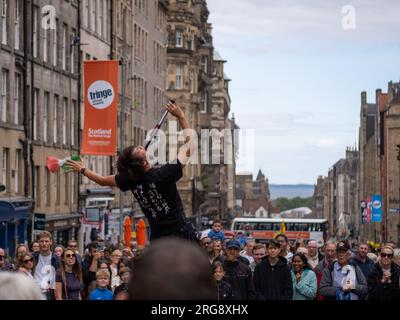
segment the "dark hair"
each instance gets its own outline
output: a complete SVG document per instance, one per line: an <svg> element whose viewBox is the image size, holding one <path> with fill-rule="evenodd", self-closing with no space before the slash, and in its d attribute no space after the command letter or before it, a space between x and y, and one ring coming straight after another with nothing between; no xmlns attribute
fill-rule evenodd
<svg viewBox="0 0 400 320"><path fill-rule="evenodd" d="M75 262L72 268L73 273L78 279L81 285L82 283L83 285L83 272L80 264L76 256L75 251L73 248L67 247L63 252L63 253L60 260L60 267L59 269L61 274L62 282L63 282L65 287L66 283L66 276L65 263L64 259L67 251L71 251L75 256Z"/></svg>
<svg viewBox="0 0 400 320"><path fill-rule="evenodd" d="M218 218L217 218L213 220L213 226L215 223L219 223L222 224L222 221Z"/></svg>
<svg viewBox="0 0 400 320"><path fill-rule="evenodd" d="M135 259L135 263L132 271L134 275L130 281L130 285L128 285L129 299L134 300L210 300L215 297L215 290L212 270L208 258L199 246L186 240L170 237L166 237L161 240L157 240L153 242L143 255ZM170 252L174 252L173 256Z"/></svg>
<svg viewBox="0 0 400 320"><path fill-rule="evenodd" d="M288 239L286 235L284 234L279 234L275 236L274 239L278 239L278 237L283 237L284 238L286 243L288 243Z"/></svg>
<svg viewBox="0 0 400 320"><path fill-rule="evenodd" d="M271 239L268 243L266 247L268 248L268 247L272 245L273 246L279 249L281 248L281 246L280 242L279 242L275 239Z"/></svg>
<svg viewBox="0 0 400 320"><path fill-rule="evenodd" d="M222 262L219 261L215 261L212 265L212 269L213 273L214 273L216 269L220 267L223 271L225 271L224 267L222 263Z"/></svg>
<svg viewBox="0 0 400 320"><path fill-rule="evenodd" d="M304 265L304 269L308 269L313 270L313 269L309 263L307 257L302 253L295 253L292 258L292 265L293 263L293 259L297 256L301 259Z"/></svg>
<svg viewBox="0 0 400 320"><path fill-rule="evenodd" d="M134 180L144 173L144 169L145 159L144 159L133 152L136 146L130 146L122 150L122 151L118 157L116 166L119 174L122 174L128 177L129 179Z"/></svg>

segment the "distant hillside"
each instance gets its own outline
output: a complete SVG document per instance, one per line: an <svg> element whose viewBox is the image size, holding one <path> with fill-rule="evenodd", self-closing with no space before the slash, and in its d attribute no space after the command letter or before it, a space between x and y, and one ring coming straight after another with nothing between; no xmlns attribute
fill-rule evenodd
<svg viewBox="0 0 400 320"><path fill-rule="evenodd" d="M275 199L281 197L291 198L298 197L306 198L307 197L312 197L314 190L314 185L301 184L295 185L285 185L273 184L269 184L269 187L271 195L271 199Z"/></svg>

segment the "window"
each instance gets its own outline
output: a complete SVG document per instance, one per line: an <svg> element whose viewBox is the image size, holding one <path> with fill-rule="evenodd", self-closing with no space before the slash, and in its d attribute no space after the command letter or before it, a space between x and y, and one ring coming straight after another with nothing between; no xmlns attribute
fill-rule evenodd
<svg viewBox="0 0 400 320"><path fill-rule="evenodd" d="M6 186L6 190L9 191L9 168L9 149L7 148L3 148L2 165L2 181L5 186Z"/></svg>
<svg viewBox="0 0 400 320"><path fill-rule="evenodd" d="M89 28L90 26L90 22L89 24L90 19L89 12L89 1L92 1L90 0L84 0L83 9L84 7L83 16L83 21L85 26Z"/></svg>
<svg viewBox="0 0 400 320"><path fill-rule="evenodd" d="M72 174L71 177L71 204L73 204L75 200L75 176L76 178L75 174Z"/></svg>
<svg viewBox="0 0 400 320"><path fill-rule="evenodd" d="M36 199L36 203L37 207L40 207L41 205L41 186L40 181L41 183L40 174L40 166L35 166L34 183L34 184L36 187L36 193L35 197Z"/></svg>
<svg viewBox="0 0 400 320"><path fill-rule="evenodd" d="M67 143L67 113L68 101L65 97L63 100L62 121L62 141L63 145L66 145Z"/></svg>
<svg viewBox="0 0 400 320"><path fill-rule="evenodd" d="M19 123L19 113L21 97L21 78L20 74L16 73L15 76L15 84L14 91L15 89L14 98L14 124L18 125Z"/></svg>
<svg viewBox="0 0 400 320"><path fill-rule="evenodd" d="M48 29L43 29L43 61L46 62L48 61L48 40L47 42L48 34Z"/></svg>
<svg viewBox="0 0 400 320"><path fill-rule="evenodd" d="M99 173L100 175L104 175L103 168L103 157L98 157L98 167Z"/></svg>
<svg viewBox="0 0 400 320"><path fill-rule="evenodd" d="M56 19L55 29L53 31L53 65L56 66L57 64L57 48L58 50L57 41L57 33L58 27L57 29L58 23L58 19Z"/></svg>
<svg viewBox="0 0 400 320"><path fill-rule="evenodd" d="M34 7L33 14L33 55L36 59L38 55L38 43L39 39L38 26L38 8L36 7Z"/></svg>
<svg viewBox="0 0 400 320"><path fill-rule="evenodd" d="M45 92L44 95L44 102L43 107L44 105L43 114L43 140L44 142L48 142L48 119L49 107L49 103L50 99L49 92Z"/></svg>
<svg viewBox="0 0 400 320"><path fill-rule="evenodd" d="M65 70L66 70L66 65L67 47L67 34L68 30L67 29L67 25L65 24L63 24L62 45L62 69Z"/></svg>
<svg viewBox="0 0 400 320"><path fill-rule="evenodd" d="M96 0L91 0L91 30L95 32L96 32L96 15L97 17L96 10Z"/></svg>
<svg viewBox="0 0 400 320"><path fill-rule="evenodd" d="M57 94L54 99L53 117L53 142L56 143L57 143L57 137L58 133L57 128L57 115L59 107L59 101Z"/></svg>
<svg viewBox="0 0 400 320"><path fill-rule="evenodd" d="M20 27L19 18L20 12L19 7L20 1L18 0L15 1L14 16L14 46L16 50L19 50L20 48Z"/></svg>
<svg viewBox="0 0 400 320"><path fill-rule="evenodd" d="M7 21L8 13L8 0L3 0L2 7L2 44L7 45L8 43L8 19Z"/></svg>
<svg viewBox="0 0 400 320"><path fill-rule="evenodd" d="M100 36L103 36L104 34L104 0L99 0L99 23L98 21L99 28L98 32Z"/></svg>
<svg viewBox="0 0 400 320"><path fill-rule="evenodd" d="M57 172L56 182L57 186L56 184L56 191L55 189L56 195L55 204L58 205L60 205L60 191L61 187L60 182L60 176L61 176L60 172Z"/></svg>
<svg viewBox="0 0 400 320"><path fill-rule="evenodd" d="M201 60L201 65L203 70L207 75L208 71L208 58L207 56L203 56Z"/></svg>
<svg viewBox="0 0 400 320"><path fill-rule="evenodd" d="M207 92L203 92L201 97L200 106L200 112L203 113L207 113L207 99L208 95Z"/></svg>
<svg viewBox="0 0 400 320"><path fill-rule="evenodd" d="M181 47L183 46L182 31L180 30L176 30L176 35L175 33L176 38L175 36L176 41L175 43L176 47Z"/></svg>
<svg viewBox="0 0 400 320"><path fill-rule="evenodd" d="M19 149L17 149L15 153L15 163L13 175L14 179L14 192L17 193L20 191L20 178L19 176L20 168L21 160L20 162L21 156L21 150Z"/></svg>
<svg viewBox="0 0 400 320"><path fill-rule="evenodd" d="M70 55L71 63L71 73L74 73L75 71L75 52L76 48L73 44L71 47L71 57ZM74 29L72 29L72 39L75 39L76 35L76 30Z"/></svg>
<svg viewBox="0 0 400 320"><path fill-rule="evenodd" d="M50 177L50 172L46 167L45 172L45 183L44 188L45 192L43 192L44 194L44 202L46 206L50 206L51 202L51 185L50 181L51 175Z"/></svg>
<svg viewBox="0 0 400 320"><path fill-rule="evenodd" d="M70 116L71 123L70 130L70 134L71 146L74 146L75 144L75 121L76 107L76 103L77 103L74 99L72 102L72 106Z"/></svg>
<svg viewBox="0 0 400 320"><path fill-rule="evenodd" d="M9 77L8 70L3 69L2 72L1 94L1 121L3 122L7 122L8 106L8 86Z"/></svg>
<svg viewBox="0 0 400 320"><path fill-rule="evenodd" d="M182 89L183 85L183 64L177 64L176 67L176 75L175 88L178 89Z"/></svg>
<svg viewBox="0 0 400 320"><path fill-rule="evenodd" d="M66 174L64 175L65 179L65 193L64 204L67 205L69 204L70 185L70 181L69 180L70 175Z"/></svg>
<svg viewBox="0 0 400 320"><path fill-rule="evenodd" d="M34 94L33 113L33 140L38 140L37 128L38 122L37 123L38 110L38 106L39 100L38 102L39 96L39 89L35 89Z"/></svg>

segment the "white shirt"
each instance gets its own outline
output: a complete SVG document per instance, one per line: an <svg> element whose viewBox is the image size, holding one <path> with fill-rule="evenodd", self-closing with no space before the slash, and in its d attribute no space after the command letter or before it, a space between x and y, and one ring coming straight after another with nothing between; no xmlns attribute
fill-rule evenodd
<svg viewBox="0 0 400 320"><path fill-rule="evenodd" d="M35 269L34 279L35 277L35 279L42 291L46 291L49 289L55 289L55 273L56 275L55 269L51 264L51 259L52 255L50 253L48 256L44 256L40 254L39 253L38 262L38 263Z"/></svg>

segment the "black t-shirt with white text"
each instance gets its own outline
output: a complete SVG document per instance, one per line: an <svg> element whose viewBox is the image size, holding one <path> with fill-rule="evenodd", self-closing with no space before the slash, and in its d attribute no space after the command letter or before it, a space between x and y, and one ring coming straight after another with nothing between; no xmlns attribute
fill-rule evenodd
<svg viewBox="0 0 400 320"><path fill-rule="evenodd" d="M176 186L176 182L183 176L182 166L178 159L175 163L169 163L164 165L159 168L152 168L141 175L139 179L133 181L124 175L118 174L114 177L119 188L123 191L131 190L138 202L142 210L149 222L151 229L151 240L161 237L171 235L176 235L177 229L184 227L184 211L181 199Z"/></svg>

